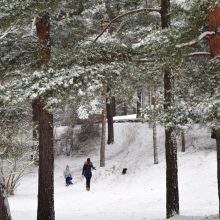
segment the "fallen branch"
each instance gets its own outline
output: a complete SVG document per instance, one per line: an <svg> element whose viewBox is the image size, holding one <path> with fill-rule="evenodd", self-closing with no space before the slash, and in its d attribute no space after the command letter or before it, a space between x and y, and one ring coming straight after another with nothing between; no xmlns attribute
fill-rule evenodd
<svg viewBox="0 0 220 220"><path fill-rule="evenodd" d="M126 16L139 13L142 12L156 12L160 13L161 11L160 7L159 9L153 8L141 8L143 9L138 9L126 12L126 13L119 15L109 22L109 23L102 31L95 39L93 42L97 42L95 41L99 40L97 39L101 37L108 28L110 28L111 25L118 20Z"/></svg>
<svg viewBox="0 0 220 220"><path fill-rule="evenodd" d="M191 46L197 43L207 36L215 35L216 33L212 31L209 31L202 33L198 38L193 40L189 42L176 45L176 48L181 48Z"/></svg>

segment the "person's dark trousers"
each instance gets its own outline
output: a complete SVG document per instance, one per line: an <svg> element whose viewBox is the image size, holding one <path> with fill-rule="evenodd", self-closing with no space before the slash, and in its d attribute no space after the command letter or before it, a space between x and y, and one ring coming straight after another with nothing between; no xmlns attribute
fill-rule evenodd
<svg viewBox="0 0 220 220"><path fill-rule="evenodd" d="M86 179L86 188L89 189L90 189L90 186L91 176L87 176Z"/></svg>
<svg viewBox="0 0 220 220"><path fill-rule="evenodd" d="M72 184L72 177L67 177L66 180L66 185L68 185Z"/></svg>

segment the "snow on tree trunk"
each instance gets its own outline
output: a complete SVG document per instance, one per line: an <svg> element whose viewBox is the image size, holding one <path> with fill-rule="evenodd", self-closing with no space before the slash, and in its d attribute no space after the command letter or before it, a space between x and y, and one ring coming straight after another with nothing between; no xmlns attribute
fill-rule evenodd
<svg viewBox="0 0 220 220"><path fill-rule="evenodd" d="M108 135L107 144L113 144L114 142L114 133L113 118L113 106L112 97L109 97L108 99L107 97L106 104L107 119L108 125ZM108 86L107 91L107 93L110 93L111 90Z"/></svg>
<svg viewBox="0 0 220 220"><path fill-rule="evenodd" d="M170 127L165 127L165 140L166 162L166 217L169 218L175 215L179 214L179 200L178 181L178 177L177 154L177 149L175 133L174 129ZM169 66L165 64L164 69L164 102L165 100L164 109L168 109L172 106L173 98L172 89L173 91L173 79L171 71ZM161 0L161 24L163 29L170 27L170 0Z"/></svg>
<svg viewBox="0 0 220 220"><path fill-rule="evenodd" d="M48 112L45 108L45 105L42 99L40 97L35 100L35 104L37 116L37 119L39 123L39 166L38 189L38 199L37 220L55 220L54 201L54 159L53 136L53 115ZM40 64L39 62L39 67L43 65L47 65L50 59L51 48L50 43L50 21L49 14L45 13L37 18L36 23L36 29L37 35L40 41L42 46Z"/></svg>
<svg viewBox="0 0 220 220"><path fill-rule="evenodd" d="M9 205L5 190L4 180L3 175L0 169L0 219L3 220L11 220L11 217Z"/></svg>
<svg viewBox="0 0 220 220"><path fill-rule="evenodd" d="M104 108L102 111L102 127L101 140L100 155L100 167L105 167L105 148L106 132L106 112Z"/></svg>
<svg viewBox="0 0 220 220"><path fill-rule="evenodd" d="M220 28L220 6L216 6L215 8L210 10L209 13L208 19L209 21L209 31L213 31L217 33L216 34L209 37L209 41L211 53L211 56L214 57L220 55L220 33L215 31ZM217 128L215 131L216 144L217 150L217 171L218 187L219 207L219 217L220 215L220 128ZM218 77L216 77L216 89L219 90L220 86L220 78L218 73ZM216 112L216 116L218 119L218 121L220 117L218 112ZM215 71L217 71L219 72L219 69Z"/></svg>

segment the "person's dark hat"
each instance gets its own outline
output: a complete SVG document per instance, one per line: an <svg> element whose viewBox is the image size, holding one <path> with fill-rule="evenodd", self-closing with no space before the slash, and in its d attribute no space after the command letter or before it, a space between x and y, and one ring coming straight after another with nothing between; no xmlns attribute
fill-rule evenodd
<svg viewBox="0 0 220 220"><path fill-rule="evenodd" d="M87 158L87 162L90 162L90 158Z"/></svg>

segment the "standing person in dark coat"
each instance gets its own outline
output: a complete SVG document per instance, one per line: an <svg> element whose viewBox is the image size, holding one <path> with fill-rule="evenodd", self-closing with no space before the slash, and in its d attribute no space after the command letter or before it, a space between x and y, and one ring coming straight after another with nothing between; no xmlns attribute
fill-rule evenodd
<svg viewBox="0 0 220 220"><path fill-rule="evenodd" d="M82 172L82 175L85 176L86 180L86 190L89 191L90 189L90 180L91 182L92 173L91 169L95 169L93 170L97 169L95 168L90 160L90 158L87 158L87 160L84 164Z"/></svg>

